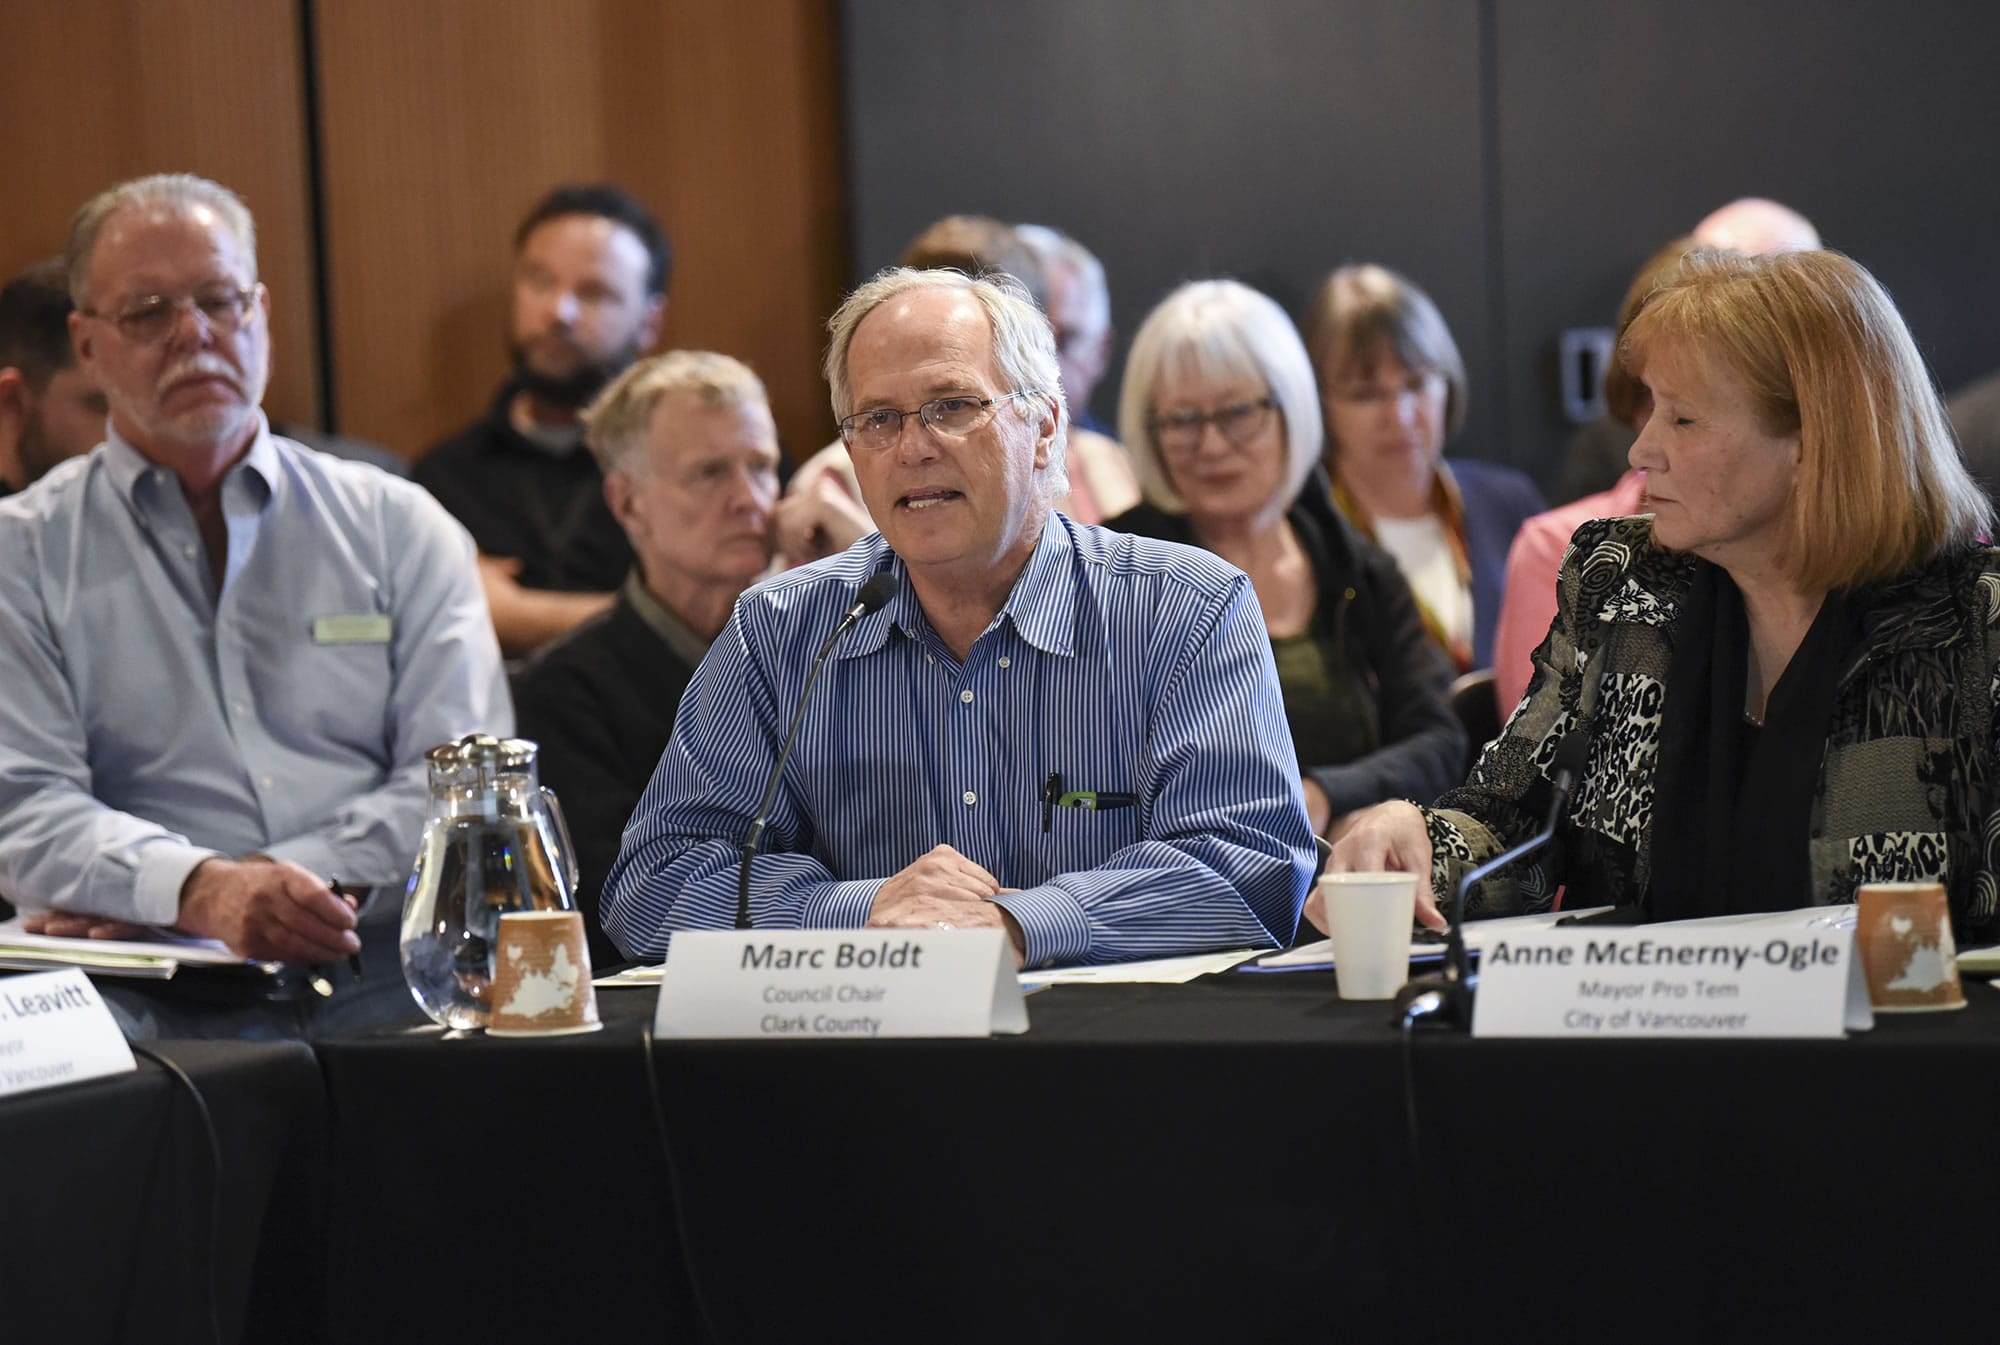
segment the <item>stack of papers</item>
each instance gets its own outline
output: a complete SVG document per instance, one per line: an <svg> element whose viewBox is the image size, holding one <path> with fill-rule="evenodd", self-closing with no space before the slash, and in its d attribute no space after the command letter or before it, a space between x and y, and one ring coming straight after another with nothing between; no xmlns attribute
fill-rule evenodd
<svg viewBox="0 0 2000 1345"><path fill-rule="evenodd" d="M1551 912L1467 922L1464 938L1469 953L1477 954L1493 934L1552 925L1565 918L1597 914L1611 907L1593 907L1571 911ZM1260 958L1246 971L1277 971L1322 970L1333 966L1331 940L1321 940ZM1442 962L1446 945L1441 941L1413 942L1411 956L1412 963Z"/></svg>
<svg viewBox="0 0 2000 1345"><path fill-rule="evenodd" d="M1182 984L1204 975L1227 970L1258 955L1254 948L1100 965L1042 969L1021 972L1018 977L1024 990L1059 984Z"/></svg>
<svg viewBox="0 0 2000 1345"><path fill-rule="evenodd" d="M88 972L150 979L170 979L182 965L239 966L250 965L218 941L161 933L151 938L127 941L52 937L26 932L19 917L0 924L0 968L42 971L78 966Z"/></svg>

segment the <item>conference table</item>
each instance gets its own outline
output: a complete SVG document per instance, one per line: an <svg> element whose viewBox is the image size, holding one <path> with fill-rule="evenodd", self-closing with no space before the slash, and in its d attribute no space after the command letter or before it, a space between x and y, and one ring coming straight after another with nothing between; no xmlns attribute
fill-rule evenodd
<svg viewBox="0 0 2000 1345"><path fill-rule="evenodd" d="M143 1044L178 1068L200 1096L199 1103L167 1068L141 1055L135 1071L0 1101L0 1342L147 1342L276 1341L311 1339L297 1328L316 1319L325 1282L323 1212L327 1207L326 1097L311 1049L301 1042L180 1041ZM224 1159L219 1172L214 1163L207 1125Z"/></svg>
<svg viewBox="0 0 2000 1345"><path fill-rule="evenodd" d="M217 1233L224 1340L567 1340L873 1341L1459 1339L1489 1332L1559 1339L1914 1338L1983 1326L1996 1184L1984 1132L2000 1100L2000 991L1973 983L1963 1012L1891 1018L1845 1041L1494 1041L1392 1027L1382 1006L1340 1002L1330 973L1224 974L1183 985L1060 985L1030 996L1027 1035L978 1040L728 1042L651 1039L652 992L603 990L600 1033L508 1041L408 1024L303 1044L158 1043L207 1093L233 1169ZM39 1267L47 1300L94 1265L102 1300L77 1306L105 1325L67 1339L209 1339L198 1318L206 1149L183 1096L151 1065L134 1075L0 1102L0 1143L8 1157L0 1339ZM163 1326L152 1338L120 1331L141 1312Z"/></svg>
<svg viewBox="0 0 2000 1345"><path fill-rule="evenodd" d="M587 1315L661 1340L1163 1340L1456 1339L1503 1327L1557 1339L1850 1338L1875 1326L1908 1340L1983 1309L1997 1188L1984 1132L2000 1103L2000 992L1977 983L1963 1012L1891 1018L1846 1041L1499 1041L1393 1028L1383 1006L1341 1002L1330 973L1212 975L1189 985L1056 986L1029 997L1031 1032L1014 1038L866 1042L651 1040L652 993L603 991L604 1031L576 1038L441 1041L435 1028L317 1042L335 1122L330 1340L409 1339L412 1322L475 1318L483 1339L552 1339ZM381 1240L385 1207L407 1216Z"/></svg>

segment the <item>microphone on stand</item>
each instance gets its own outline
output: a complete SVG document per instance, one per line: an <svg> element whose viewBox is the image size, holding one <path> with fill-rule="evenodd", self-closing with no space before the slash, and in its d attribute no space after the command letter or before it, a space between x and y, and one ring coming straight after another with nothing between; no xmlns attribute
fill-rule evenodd
<svg viewBox="0 0 2000 1345"><path fill-rule="evenodd" d="M784 767L792 749L808 698L827 658L841 638L864 616L884 606L896 591L897 581L892 573L879 572L862 585L856 599L818 650L796 704L757 811L742 843L734 928L745 931L752 928L749 898L751 861L767 825Z"/></svg>
<svg viewBox="0 0 2000 1345"><path fill-rule="evenodd" d="M1596 705L1604 673L1604 652L1601 647L1586 672L1586 682L1579 700L1579 722L1559 741L1550 766L1551 796L1546 822L1535 834L1468 871L1457 884L1442 973L1412 981L1396 999L1397 1021L1404 1023L1426 1018L1442 1026L1470 1028L1473 993L1468 955L1463 936L1469 890L1496 872L1548 844L1561 826L1572 795L1586 765L1595 730Z"/></svg>

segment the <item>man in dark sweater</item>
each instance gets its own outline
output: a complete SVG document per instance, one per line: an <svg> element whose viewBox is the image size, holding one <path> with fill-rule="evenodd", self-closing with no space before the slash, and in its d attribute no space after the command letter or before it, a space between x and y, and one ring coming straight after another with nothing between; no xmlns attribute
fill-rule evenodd
<svg viewBox="0 0 2000 1345"><path fill-rule="evenodd" d="M615 186L558 187L532 209L517 231L510 339L515 370L483 417L425 454L413 473L471 532L479 548L481 576L501 648L510 656L522 655L606 608L631 562L631 552L605 505L601 474L582 441L579 411L656 339L666 308L671 252L660 226L636 200Z"/></svg>
<svg viewBox="0 0 2000 1345"><path fill-rule="evenodd" d="M633 364L585 414L587 446L604 473L604 495L637 560L610 608L544 649L514 680L519 732L541 744L541 778L562 801L576 847L594 966L624 960L600 928L597 909L600 884L617 856L623 830L668 741L682 694L711 641L727 622L738 595L771 565L771 522L778 491L779 447L763 384L745 364L715 353L673 352Z"/></svg>

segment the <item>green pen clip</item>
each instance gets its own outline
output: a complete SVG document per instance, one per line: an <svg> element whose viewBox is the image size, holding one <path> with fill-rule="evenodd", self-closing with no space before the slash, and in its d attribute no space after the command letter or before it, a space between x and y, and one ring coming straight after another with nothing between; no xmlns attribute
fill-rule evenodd
<svg viewBox="0 0 2000 1345"><path fill-rule="evenodd" d="M1095 811L1134 806L1138 803L1138 795L1129 793L1085 790L1063 792L1056 800L1057 806Z"/></svg>

